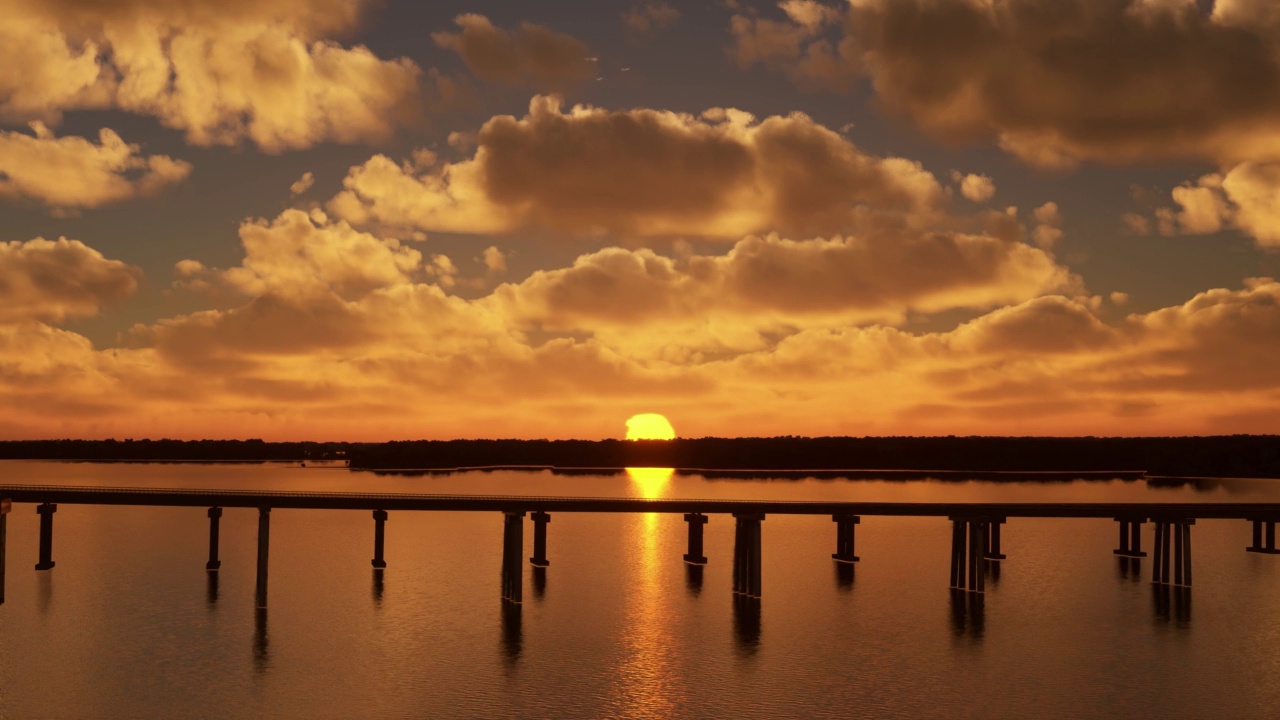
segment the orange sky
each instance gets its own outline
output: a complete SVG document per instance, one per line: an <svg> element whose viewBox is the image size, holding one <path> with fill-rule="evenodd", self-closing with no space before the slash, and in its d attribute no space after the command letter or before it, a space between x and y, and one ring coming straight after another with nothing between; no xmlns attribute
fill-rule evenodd
<svg viewBox="0 0 1280 720"><path fill-rule="evenodd" d="M497 4L479 15L466 5L285 0L0 2L0 439L136 437L362 440L468 437L620 437L631 414L664 413L681 436L979 434L1153 435L1280 432L1280 137L1280 18L1268 0L877 0L765 3Z"/></svg>

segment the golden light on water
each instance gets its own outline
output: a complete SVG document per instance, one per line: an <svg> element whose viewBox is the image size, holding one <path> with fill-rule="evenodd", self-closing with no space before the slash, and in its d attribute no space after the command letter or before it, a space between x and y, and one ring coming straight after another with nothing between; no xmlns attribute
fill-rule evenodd
<svg viewBox="0 0 1280 720"><path fill-rule="evenodd" d="M650 499L663 497L671 479L674 473L674 468L627 467L625 470L632 484L638 491L638 496L643 498Z"/></svg>
<svg viewBox="0 0 1280 720"><path fill-rule="evenodd" d="M635 414L626 421L627 430L626 435L626 440L670 440L676 437L674 429L665 416L655 413Z"/></svg>
<svg viewBox="0 0 1280 720"><path fill-rule="evenodd" d="M636 570L627 597L627 633L623 641L625 653L617 670L618 682L614 684L614 698L621 716L652 717L669 717L676 714L680 698L685 692L683 680L675 670L673 651L676 644L671 635L671 590L667 574L674 558L679 558L667 544L667 536L682 528L672 526L672 516L658 513L628 515L627 521L636 535L635 552ZM674 472L674 468L644 468L628 467L626 472L635 496L651 499L666 497Z"/></svg>

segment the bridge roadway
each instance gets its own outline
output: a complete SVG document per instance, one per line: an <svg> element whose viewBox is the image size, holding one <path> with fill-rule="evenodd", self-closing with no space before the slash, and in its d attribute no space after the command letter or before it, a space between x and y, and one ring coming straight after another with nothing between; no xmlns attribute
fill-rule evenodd
<svg viewBox="0 0 1280 720"><path fill-rule="evenodd" d="M3 601L6 519L12 503L35 503L40 517L38 570L52 569L53 516L59 504L208 507L209 525L209 573L219 570L219 525L224 507L258 509L257 607L266 608L270 514L273 509L371 510L375 522L373 566L379 574L387 566L384 557L385 524L389 511L486 511L503 513L502 598L515 604L522 600L524 517L529 512L534 523L534 555L527 560L536 567L546 568L546 529L553 512L643 513L682 513L688 525L688 550L683 559L691 565L704 565L703 536L709 514L732 514L736 523L732 564L735 594L755 600L761 595L761 524L767 515L829 515L837 524L835 562L856 563L854 535L862 516L948 517L952 523L950 588L983 594L984 578L992 563L1005 559L1000 546L1001 527L1008 518L1109 518L1119 522L1119 544L1114 553L1129 563L1147 555L1142 549L1142 525L1154 523L1152 577L1155 584L1191 587L1191 528L1198 519L1233 519L1253 522L1253 542L1249 552L1276 554L1275 526L1280 520L1280 503L986 503L860 502L527 496L492 496L119 487L0 484L0 605Z"/></svg>
<svg viewBox="0 0 1280 720"><path fill-rule="evenodd" d="M848 502L753 500L470 495L281 491L0 484L0 497L23 503L302 509L449 511L513 511L625 513L636 512L661 513L836 515L899 516L1067 518L1108 518L1139 516L1147 518L1246 519L1280 515L1280 503L1008 503Z"/></svg>

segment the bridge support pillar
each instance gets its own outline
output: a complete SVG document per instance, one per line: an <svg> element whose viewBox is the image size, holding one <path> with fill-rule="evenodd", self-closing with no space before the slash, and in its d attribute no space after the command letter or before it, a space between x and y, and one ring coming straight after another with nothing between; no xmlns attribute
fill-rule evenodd
<svg viewBox="0 0 1280 720"><path fill-rule="evenodd" d="M505 602L522 603L523 555L523 527L524 511L504 511L504 539L502 559L502 597Z"/></svg>
<svg viewBox="0 0 1280 720"><path fill-rule="evenodd" d="M997 561L1007 559L1007 556L1001 550L1001 531L1002 525L1006 523L1006 518L1001 517L997 518L989 518L986 524L986 545L983 557L987 560ZM994 579L998 579L998 576L993 576Z"/></svg>
<svg viewBox="0 0 1280 720"><path fill-rule="evenodd" d="M761 569L762 561L761 524L765 516L760 513L734 513L736 521L733 576L734 584L734 592L753 598L761 598L762 576Z"/></svg>
<svg viewBox="0 0 1280 720"><path fill-rule="evenodd" d="M1276 521L1273 517L1268 519L1251 519L1252 525L1252 545L1245 550L1248 552L1266 554L1280 554L1280 550L1275 547L1275 529Z"/></svg>
<svg viewBox="0 0 1280 720"><path fill-rule="evenodd" d="M952 525L951 572L951 588L979 593L985 593L985 561L987 553L988 527L991 521L985 518L971 518L951 517Z"/></svg>
<svg viewBox="0 0 1280 720"><path fill-rule="evenodd" d="M268 574L270 518L271 508L267 507L259 507L256 579L256 608L264 610L267 606Z"/></svg>
<svg viewBox="0 0 1280 720"><path fill-rule="evenodd" d="M855 533L856 527L860 522L860 517L855 515L838 515L832 515L832 519L837 525L837 534L836 551L831 557L838 562L845 563L854 563L860 559L855 553Z"/></svg>
<svg viewBox="0 0 1280 720"><path fill-rule="evenodd" d="M375 523L374 534L374 555L372 561L372 567L376 569L381 570L386 568L386 563L384 557L385 535L385 523L388 517L388 513L385 510L377 509L372 512L372 517Z"/></svg>
<svg viewBox="0 0 1280 720"><path fill-rule="evenodd" d="M533 554L529 559L530 564L536 567L544 568L549 566L549 561L546 557L546 547L547 525L551 519L550 515L543 511L536 511L530 514L530 518L534 523Z"/></svg>
<svg viewBox="0 0 1280 720"><path fill-rule="evenodd" d="M683 557L684 562L693 565L707 565L707 559L704 554L704 527L709 521L706 515L697 512L683 514L688 527L688 551Z"/></svg>
<svg viewBox="0 0 1280 720"><path fill-rule="evenodd" d="M208 508L207 514L209 521L209 550L208 559L206 563L206 570L209 572L217 572L220 568L219 550L220 528L220 519L223 513L222 507L215 507Z"/></svg>
<svg viewBox="0 0 1280 720"><path fill-rule="evenodd" d="M1115 518L1119 528L1118 547L1113 551L1115 555L1124 557L1137 558L1146 557L1147 553L1141 550L1141 533L1142 525L1146 522L1146 518L1140 517L1120 518Z"/></svg>
<svg viewBox="0 0 1280 720"><path fill-rule="evenodd" d="M11 509L11 501L8 499L0 498L0 604L3 604L5 600L5 583L7 550L6 546L7 538L7 516Z"/></svg>
<svg viewBox="0 0 1280 720"><path fill-rule="evenodd" d="M34 568L39 571L48 570L54 567L56 563L52 559L53 523L53 515L57 509L57 504L45 502L36 507L36 511L40 516L39 539L39 559Z"/></svg>
<svg viewBox="0 0 1280 720"><path fill-rule="evenodd" d="M1155 545L1153 561L1153 583L1190 587L1192 582L1191 526L1195 524L1195 519L1160 520L1155 521Z"/></svg>

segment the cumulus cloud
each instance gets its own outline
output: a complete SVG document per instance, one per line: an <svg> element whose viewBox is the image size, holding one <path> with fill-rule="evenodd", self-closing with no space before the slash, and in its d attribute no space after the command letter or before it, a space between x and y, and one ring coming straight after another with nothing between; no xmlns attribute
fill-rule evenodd
<svg viewBox="0 0 1280 720"><path fill-rule="evenodd" d="M1252 160L1273 160L1280 154L1280 40L1273 6L1264 0L1218 1L1208 12L1190 0L861 0L849 4L838 27L840 52L831 54L842 72L864 74L883 103L938 138L954 142L993 137L1004 149L1037 166L1064 167L1086 160L1111 163L1173 158L1198 158L1229 166ZM740 63L771 62L803 81L810 54L804 43L835 42L815 34L815 27L832 27L829 20L789 13L786 20L759 20L738 14L730 22Z"/></svg>
<svg viewBox="0 0 1280 720"><path fill-rule="evenodd" d="M1038 249L986 236L933 233L916 237L889 235L792 241L775 235L744 238L723 255L661 256L652 251L611 248L579 257L570 268L536 272L521 283L500 286L493 295L508 316L554 330L591 332L611 347L623 343L632 354L676 349L749 349L763 345L762 332L789 332L801 328L901 322L909 311L928 313L955 308L984 309L1078 286L1080 281ZM658 336L671 348L661 348Z"/></svg>
<svg viewBox="0 0 1280 720"><path fill-rule="evenodd" d="M307 147L323 141L356 142L385 140L416 114L419 68L408 59L382 60L362 46L344 48L326 37L328 33L350 30L358 20L360 1L330 0L314 4L280 0L253 3L233 0L205 4L143 2L97 3L2 0L0 8L6 19L0 38L0 118L56 122L65 110L113 108L156 117L167 126L185 131L188 141L200 145L233 145L247 138L269 153Z"/></svg>
<svg viewBox="0 0 1280 720"><path fill-rule="evenodd" d="M564 110L556 97L534 97L526 117L498 116L487 121L477 134L473 157L423 170L379 155L348 172L343 191L328 204L331 211L352 222L455 232L496 233L537 226L581 236L606 232L634 236L686 235L729 238L770 230L801 234L843 232L860 223L892 216L900 222L925 223L939 213L946 197L935 177L913 161L868 155L840 135L799 114L757 120L747 112L712 108L699 116L647 109L612 111L580 105Z"/></svg>
<svg viewBox="0 0 1280 720"><path fill-rule="evenodd" d="M307 171L296 181L290 185L290 192L293 197L307 192L314 184L315 179L312 172Z"/></svg>
<svg viewBox="0 0 1280 720"><path fill-rule="evenodd" d="M477 14L464 14L456 17L454 22L462 29L456 33L438 32L432 34L433 41L439 46L456 52L475 76L481 79L511 85L532 85L541 90L564 92L595 76L595 65L586 46L571 36L534 23L522 23L517 30L510 31L495 27L487 17Z"/></svg>
<svg viewBox="0 0 1280 720"><path fill-rule="evenodd" d="M109 260L95 250L76 240L38 238L28 241L0 242L0 324L26 321L59 322L69 317L95 316L103 306L123 300L136 290L139 271L117 260Z"/></svg>
<svg viewBox="0 0 1280 720"><path fill-rule="evenodd" d="M963 174L953 170L952 177L953 181L958 185L961 195L972 202L981 203L990 200L996 192L995 184L990 177L984 175L970 174Z"/></svg>
<svg viewBox="0 0 1280 720"><path fill-rule="evenodd" d="M358 437L544 436L546 412L560 413L554 436L613 436L638 402L661 407L685 434L854 433L1132 433L1137 415L1144 433L1210 432L1225 413L1244 431L1275 432L1280 414L1280 370L1271 360L1280 347L1280 282L1252 279L1243 288L1210 290L1180 305L1111 320L1101 298L1084 296L1045 252L1020 242L956 235L918 240L746 238L724 255L659 256L651 251L612 249L586 255L570 267L538 273L473 300L450 295L437 281L453 263L410 255L393 240L360 233L320 215L291 210L241 227L246 257L239 267L205 271L237 284L242 298L224 309L198 311L133 328L124 347L97 350L83 337L45 324L75 314L88 314L132 289L133 271L71 240L0 245L2 309L24 308L0 321L0 402L17 407L38 403L44 412L0 426L0 435L163 434L173 436ZM953 329L928 332L883 324L897 308L993 307ZM331 258L335 252L360 259L345 271ZM702 317L703 328L681 327L671 319ZM787 322L764 332L765 318Z"/></svg>
<svg viewBox="0 0 1280 720"><path fill-rule="evenodd" d="M293 298L314 296L320 293L328 293L343 299L359 298L378 288L410 283L422 263L422 254L415 249L403 246L397 239L377 237L354 229L344 222L331 222L323 212L289 209L272 220L259 219L247 221L240 226L239 234L245 257L239 266L225 270L209 270L199 262L187 260L178 263L179 282L196 287L218 285L248 296L270 295Z"/></svg>
<svg viewBox="0 0 1280 720"><path fill-rule="evenodd" d="M1037 224L1033 231L1032 237L1036 245L1047 250L1053 248L1061 238L1063 234L1061 228L1063 220L1057 204L1053 202L1048 202L1033 210L1033 216Z"/></svg>
<svg viewBox="0 0 1280 720"><path fill-rule="evenodd" d="M125 143L117 133L105 128L100 131L98 145L79 137L57 137L39 121L32 121L32 136L19 132L0 131L0 196L12 199L31 199L57 209L93 208L143 195L154 194L169 185L181 182L190 174L192 167L189 163L162 155L142 156L138 145Z"/></svg>
<svg viewBox="0 0 1280 720"><path fill-rule="evenodd" d="M861 64L857 42L850 36L833 39L826 32L833 24L838 28L841 11L835 7L811 0L785 0L778 5L787 19L779 20L758 17L753 14L736 14L730 19L729 31L733 41L729 55L744 69L761 65L785 72L796 82L809 89L848 90L859 75Z"/></svg>
<svg viewBox="0 0 1280 720"><path fill-rule="evenodd" d="M1174 188L1170 193L1175 207L1157 207L1153 212L1160 234L1212 234L1228 228L1237 230L1251 238L1262 248L1280 247L1280 163L1244 162L1224 173L1210 173ZM1124 216L1124 222L1136 232L1148 230L1151 224L1147 217L1131 211Z"/></svg>
<svg viewBox="0 0 1280 720"><path fill-rule="evenodd" d="M504 274L507 269L507 263L505 254L495 246L489 246L483 251L481 259L488 272L493 275L497 275Z"/></svg>
<svg viewBox="0 0 1280 720"><path fill-rule="evenodd" d="M681 16L680 12L669 4L660 0L646 0L635 4L627 11L621 15L628 28L637 32L647 32L651 30L668 27L675 24Z"/></svg>

